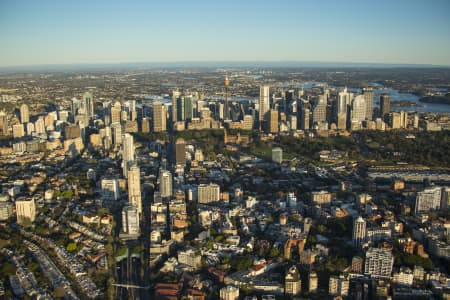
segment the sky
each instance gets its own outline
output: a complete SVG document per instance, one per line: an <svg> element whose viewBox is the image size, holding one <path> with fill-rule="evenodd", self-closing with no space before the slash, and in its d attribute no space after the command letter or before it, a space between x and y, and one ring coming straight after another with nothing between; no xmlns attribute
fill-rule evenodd
<svg viewBox="0 0 450 300"><path fill-rule="evenodd" d="M124 1L102 0L0 0L0 67L27 65L54 64L90 64L142 62L231 61L287 61L421 64L450 65L450 0L276 0L271 1L259 0L168 0Z"/></svg>

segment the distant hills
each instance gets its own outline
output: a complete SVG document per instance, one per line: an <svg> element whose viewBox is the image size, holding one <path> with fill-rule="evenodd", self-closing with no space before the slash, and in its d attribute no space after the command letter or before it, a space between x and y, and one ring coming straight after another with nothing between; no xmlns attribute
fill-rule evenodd
<svg viewBox="0 0 450 300"><path fill-rule="evenodd" d="M448 93L444 95L441 95L427 96L420 99L419 101L428 103L445 104L450 105L450 93Z"/></svg>
<svg viewBox="0 0 450 300"><path fill-rule="evenodd" d="M450 66L443 66L428 64L400 64L378 63L333 62L296 61L180 61L176 62L144 62L120 63L80 64L56 64L34 65L10 66L0 67L0 72L4 73L19 72L55 72L78 71L112 71L136 69L159 68L219 68L223 67L236 68L327 68L450 68Z"/></svg>

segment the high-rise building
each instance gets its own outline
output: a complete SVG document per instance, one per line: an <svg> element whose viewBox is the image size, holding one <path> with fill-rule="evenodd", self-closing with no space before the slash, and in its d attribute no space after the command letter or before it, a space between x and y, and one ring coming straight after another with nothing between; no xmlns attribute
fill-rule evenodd
<svg viewBox="0 0 450 300"><path fill-rule="evenodd" d="M122 144L122 128L120 123L112 123L111 126L112 141L114 145L119 146Z"/></svg>
<svg viewBox="0 0 450 300"><path fill-rule="evenodd" d="M408 112L404 111L400 111L400 127L403 128L407 128L408 126Z"/></svg>
<svg viewBox="0 0 450 300"><path fill-rule="evenodd" d="M117 201L120 197L119 186L118 180L115 178L103 178L101 181L101 190L102 200L106 201L107 202L113 202Z"/></svg>
<svg viewBox="0 0 450 300"><path fill-rule="evenodd" d="M75 98L72 99L71 108L71 112L73 117L79 114L82 109L82 103L79 99Z"/></svg>
<svg viewBox="0 0 450 300"><path fill-rule="evenodd" d="M65 139L72 139L76 138L81 137L81 133L80 128L78 125L67 125L64 131Z"/></svg>
<svg viewBox="0 0 450 300"><path fill-rule="evenodd" d="M278 110L272 109L270 110L269 119L269 132L272 133L278 133L279 129L278 114L279 116Z"/></svg>
<svg viewBox="0 0 450 300"><path fill-rule="evenodd" d="M230 120L230 110L228 102L228 94L229 80L227 76L226 76L224 80L225 92L225 98L224 115L224 119L228 120L229 118Z"/></svg>
<svg viewBox="0 0 450 300"><path fill-rule="evenodd" d="M342 275L338 276L332 275L329 280L329 295L336 296L348 296L349 288L349 279L345 277Z"/></svg>
<svg viewBox="0 0 450 300"><path fill-rule="evenodd" d="M135 157L134 140L132 135L125 133L123 136L123 141L122 156L123 160L128 161L132 161L136 158Z"/></svg>
<svg viewBox="0 0 450 300"><path fill-rule="evenodd" d="M359 128L361 124L361 122L365 120L366 118L366 111L367 113L366 104L366 98L362 95L358 95L353 99L351 109L351 120L352 126L350 127L355 127Z"/></svg>
<svg viewBox="0 0 450 300"><path fill-rule="evenodd" d="M83 104L85 113L88 118L92 118L94 115L94 101L93 96L91 92L85 92L83 95Z"/></svg>
<svg viewBox="0 0 450 300"><path fill-rule="evenodd" d="M348 90L346 89L343 90L345 91L339 92L337 101L336 110L336 122L337 128L341 130L345 130L347 126L348 107L351 103L352 98L352 94L346 91Z"/></svg>
<svg viewBox="0 0 450 300"><path fill-rule="evenodd" d="M150 131L150 123L148 118L144 117L143 119L142 117L141 125L141 129L142 133L149 133Z"/></svg>
<svg viewBox="0 0 450 300"><path fill-rule="evenodd" d="M278 147L274 147L273 149L272 147L272 161L277 163L280 164L281 164L283 159L283 155L282 148Z"/></svg>
<svg viewBox="0 0 450 300"><path fill-rule="evenodd" d="M357 273L362 273L364 264L364 262L363 258L358 256L354 256L352 259L351 266L351 271Z"/></svg>
<svg viewBox="0 0 450 300"><path fill-rule="evenodd" d="M385 116L390 113L390 95L388 94L382 94L380 97L380 116L384 121Z"/></svg>
<svg viewBox="0 0 450 300"><path fill-rule="evenodd" d="M127 178L127 172L130 165L135 159L135 150L134 145L133 136L128 133L127 133L123 135L122 154L122 161L123 173L126 178Z"/></svg>
<svg viewBox="0 0 450 300"><path fill-rule="evenodd" d="M227 285L229 286L224 287L220 289L220 300L238 300L239 298L239 288L235 286Z"/></svg>
<svg viewBox="0 0 450 300"><path fill-rule="evenodd" d="M127 205L123 207L122 212L122 232L130 236L138 236L140 232L139 223L139 214L138 209L136 206L132 205Z"/></svg>
<svg viewBox="0 0 450 300"><path fill-rule="evenodd" d="M16 200L15 203L16 207L17 223L22 224L23 224L28 221L33 222L34 222L36 215L36 208L34 199L23 199L21 200Z"/></svg>
<svg viewBox="0 0 450 300"><path fill-rule="evenodd" d="M316 293L318 289L318 276L316 272L314 271L310 271L308 277L308 291L311 293Z"/></svg>
<svg viewBox="0 0 450 300"><path fill-rule="evenodd" d="M112 105L110 109L111 119L111 123L120 123L121 121L121 115L122 109L121 104L119 101L115 101L113 105Z"/></svg>
<svg viewBox="0 0 450 300"><path fill-rule="evenodd" d="M172 123L174 123L178 121L178 114L177 105L177 101L181 94L179 91L175 90L173 91L172 92Z"/></svg>
<svg viewBox="0 0 450 300"><path fill-rule="evenodd" d="M289 115L288 118L289 129L294 131L297 130L297 122L298 124L297 116L295 115Z"/></svg>
<svg viewBox="0 0 450 300"><path fill-rule="evenodd" d="M43 118L44 117L40 117L36 120L35 125L35 132L38 134L44 134L46 131L45 126L45 122Z"/></svg>
<svg viewBox="0 0 450 300"><path fill-rule="evenodd" d="M243 122L242 129L247 130L252 130L253 128L253 122L254 124L253 116L251 115L244 115L243 120Z"/></svg>
<svg viewBox="0 0 450 300"><path fill-rule="evenodd" d="M166 107L162 103L157 101L153 103L153 124L154 132L163 132L167 130L166 123Z"/></svg>
<svg viewBox="0 0 450 300"><path fill-rule="evenodd" d="M179 165L184 166L186 163L186 144L184 140L185 139L180 138L176 140L175 147L175 161L176 165Z"/></svg>
<svg viewBox="0 0 450 300"><path fill-rule="evenodd" d="M24 126L23 124L16 124L12 126L13 130L13 138L20 138L24 136L25 135Z"/></svg>
<svg viewBox="0 0 450 300"><path fill-rule="evenodd" d="M27 104L22 104L20 107L20 122L23 123L21 124L30 122L29 115L29 108Z"/></svg>
<svg viewBox="0 0 450 300"><path fill-rule="evenodd" d="M193 110L192 97L190 96L182 96L177 99L177 105L176 109L177 113L177 120L180 121L188 121L192 120L193 114Z"/></svg>
<svg viewBox="0 0 450 300"><path fill-rule="evenodd" d="M6 200L4 200L0 199L0 221L7 221L13 214L13 203Z"/></svg>
<svg viewBox="0 0 450 300"><path fill-rule="evenodd" d="M260 87L259 106L259 115L260 129L262 130L264 126L262 126L266 120L266 115L267 113L270 109L270 87L267 85L263 85Z"/></svg>
<svg viewBox="0 0 450 300"><path fill-rule="evenodd" d="M366 110L365 114L365 118L369 120L373 120L373 103L374 95L373 88L371 87L366 87L368 88L363 88L363 94L365 101L365 106Z"/></svg>
<svg viewBox="0 0 450 300"><path fill-rule="evenodd" d="M8 134L8 122L6 114L2 111L0 111L0 136L4 136Z"/></svg>
<svg viewBox="0 0 450 300"><path fill-rule="evenodd" d="M310 109L306 107L302 107L301 112L300 124L300 128L303 130L309 130L310 128Z"/></svg>
<svg viewBox="0 0 450 300"><path fill-rule="evenodd" d="M208 184L200 184L198 187L198 203L204 204L214 202L216 202L220 200L220 189L219 185L212 183Z"/></svg>
<svg viewBox="0 0 450 300"><path fill-rule="evenodd" d="M366 275L378 276L383 277L387 277L391 276L392 269L394 261L394 257L391 252L387 250L379 248L369 248L367 252L366 251L365 266L364 271Z"/></svg>
<svg viewBox="0 0 450 300"><path fill-rule="evenodd" d="M353 231L352 240L355 247L361 247L362 243L364 243L366 236L366 221L360 216L354 220L353 225Z"/></svg>
<svg viewBox="0 0 450 300"><path fill-rule="evenodd" d="M296 266L292 266L287 273L285 277L285 294L293 296L298 295L301 291L301 280L299 272Z"/></svg>
<svg viewBox="0 0 450 300"><path fill-rule="evenodd" d="M389 125L390 125L392 129L397 129L401 128L401 116L399 112L391 112L389 115Z"/></svg>
<svg viewBox="0 0 450 300"><path fill-rule="evenodd" d="M438 210L441 208L442 192L442 187L431 187L433 188L428 188L421 192L417 192L415 204L415 213L417 214L434 210Z"/></svg>
<svg viewBox="0 0 450 300"><path fill-rule="evenodd" d="M129 203L137 208L139 214L143 213L142 212L142 199L141 190L140 173L140 169L137 164L134 164L129 167L127 174L128 178L128 195Z"/></svg>
<svg viewBox="0 0 450 300"><path fill-rule="evenodd" d="M171 197L172 195L172 175L169 171L165 170L161 170L159 174L159 188L160 196L163 198Z"/></svg>
<svg viewBox="0 0 450 300"><path fill-rule="evenodd" d="M324 95L319 95L314 104L312 111L313 124L317 124L328 121L327 120L327 100Z"/></svg>

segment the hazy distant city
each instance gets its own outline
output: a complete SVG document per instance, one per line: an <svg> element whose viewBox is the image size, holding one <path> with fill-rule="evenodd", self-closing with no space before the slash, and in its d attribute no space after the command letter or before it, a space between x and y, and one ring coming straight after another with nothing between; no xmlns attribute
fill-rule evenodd
<svg viewBox="0 0 450 300"><path fill-rule="evenodd" d="M404 299L450 299L450 24L448 0L251 1L92 1L4 1L0 1L0 200L0 299L153 299L157 300Z"/></svg>

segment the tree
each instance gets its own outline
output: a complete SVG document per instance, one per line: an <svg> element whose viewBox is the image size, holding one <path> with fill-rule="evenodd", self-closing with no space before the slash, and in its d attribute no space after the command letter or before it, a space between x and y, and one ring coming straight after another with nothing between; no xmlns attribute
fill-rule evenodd
<svg viewBox="0 0 450 300"><path fill-rule="evenodd" d="M0 269L0 274L5 277L7 276L14 275L15 275L16 271L16 267L10 263L8 262L4 262L6 263L3 263Z"/></svg>
<svg viewBox="0 0 450 300"><path fill-rule="evenodd" d="M273 247L270 249L269 256L269 257L274 258L279 257L280 253L279 249L277 247Z"/></svg>
<svg viewBox="0 0 450 300"><path fill-rule="evenodd" d="M66 247L66 249L68 252L72 252L77 250L77 244L73 242L69 243Z"/></svg>

